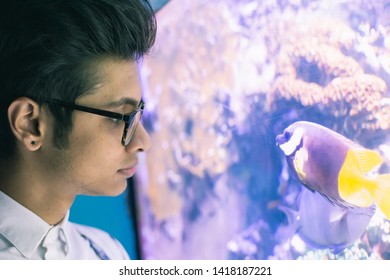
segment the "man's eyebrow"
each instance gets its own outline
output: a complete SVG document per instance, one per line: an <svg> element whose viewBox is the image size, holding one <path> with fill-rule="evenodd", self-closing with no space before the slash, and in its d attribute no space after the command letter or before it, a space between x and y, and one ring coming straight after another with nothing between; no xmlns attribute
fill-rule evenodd
<svg viewBox="0 0 390 280"><path fill-rule="evenodd" d="M140 101L132 98L125 97L118 100L112 101L111 101L103 105L105 107L113 108L117 108L126 105L130 105L134 107L134 108L137 107Z"/></svg>

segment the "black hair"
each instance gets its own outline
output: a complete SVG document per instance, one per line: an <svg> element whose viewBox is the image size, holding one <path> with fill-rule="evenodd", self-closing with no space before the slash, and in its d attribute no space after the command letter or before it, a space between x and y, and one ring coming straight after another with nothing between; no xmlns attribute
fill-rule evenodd
<svg viewBox="0 0 390 280"><path fill-rule="evenodd" d="M93 65L107 58L130 60L136 61L149 52L154 43L156 34L156 21L153 10L147 0L1 0L0 5L0 145L0 158L8 158L15 152L16 140L8 124L7 110L10 104L19 97L28 96L35 100L46 99L57 99L73 103L80 96L86 93L95 85L97 77ZM67 136L72 127L72 112L54 105L48 105L55 121L54 142L59 148L67 146Z"/></svg>

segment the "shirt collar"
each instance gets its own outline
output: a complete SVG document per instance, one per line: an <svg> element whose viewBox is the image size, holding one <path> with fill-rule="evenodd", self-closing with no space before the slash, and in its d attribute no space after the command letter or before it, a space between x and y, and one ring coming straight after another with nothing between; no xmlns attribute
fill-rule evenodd
<svg viewBox="0 0 390 280"><path fill-rule="evenodd" d="M50 225L37 215L14 200L2 192L0 190L0 234L4 236L7 240L13 244L18 251L27 258L28 258L35 252L47 233L53 226ZM63 228L65 232L68 224L69 210L65 217L57 226Z"/></svg>

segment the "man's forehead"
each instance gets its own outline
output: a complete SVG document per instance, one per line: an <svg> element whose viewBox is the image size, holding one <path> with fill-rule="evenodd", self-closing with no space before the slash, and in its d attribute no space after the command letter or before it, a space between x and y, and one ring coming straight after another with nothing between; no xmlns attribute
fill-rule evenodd
<svg viewBox="0 0 390 280"><path fill-rule="evenodd" d="M138 64L136 61L128 60L124 60L106 59L95 65L95 70L98 74L97 83L90 89L88 93L83 94L78 100L80 102L89 102L96 103L96 105L103 106L107 108L131 107L136 108L140 102L142 91L138 68Z"/></svg>
<svg viewBox="0 0 390 280"><path fill-rule="evenodd" d="M105 107L117 108L120 107L128 105L133 107L137 107L140 101L134 98L126 97L122 97L121 99L115 100L110 101L102 105Z"/></svg>

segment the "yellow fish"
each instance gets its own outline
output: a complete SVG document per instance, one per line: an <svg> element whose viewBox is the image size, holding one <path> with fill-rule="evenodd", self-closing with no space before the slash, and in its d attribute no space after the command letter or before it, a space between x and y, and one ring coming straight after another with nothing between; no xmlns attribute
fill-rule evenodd
<svg viewBox="0 0 390 280"><path fill-rule="evenodd" d="M379 153L373 150L367 149L345 137L323 126L310 122L300 121L294 123L286 128L283 133L276 137L277 144L284 153L289 166L293 171L299 180L308 188L321 194L334 203L347 207L368 207L374 202L388 220L390 217L390 174L378 174L374 172L381 165L383 161Z"/></svg>

